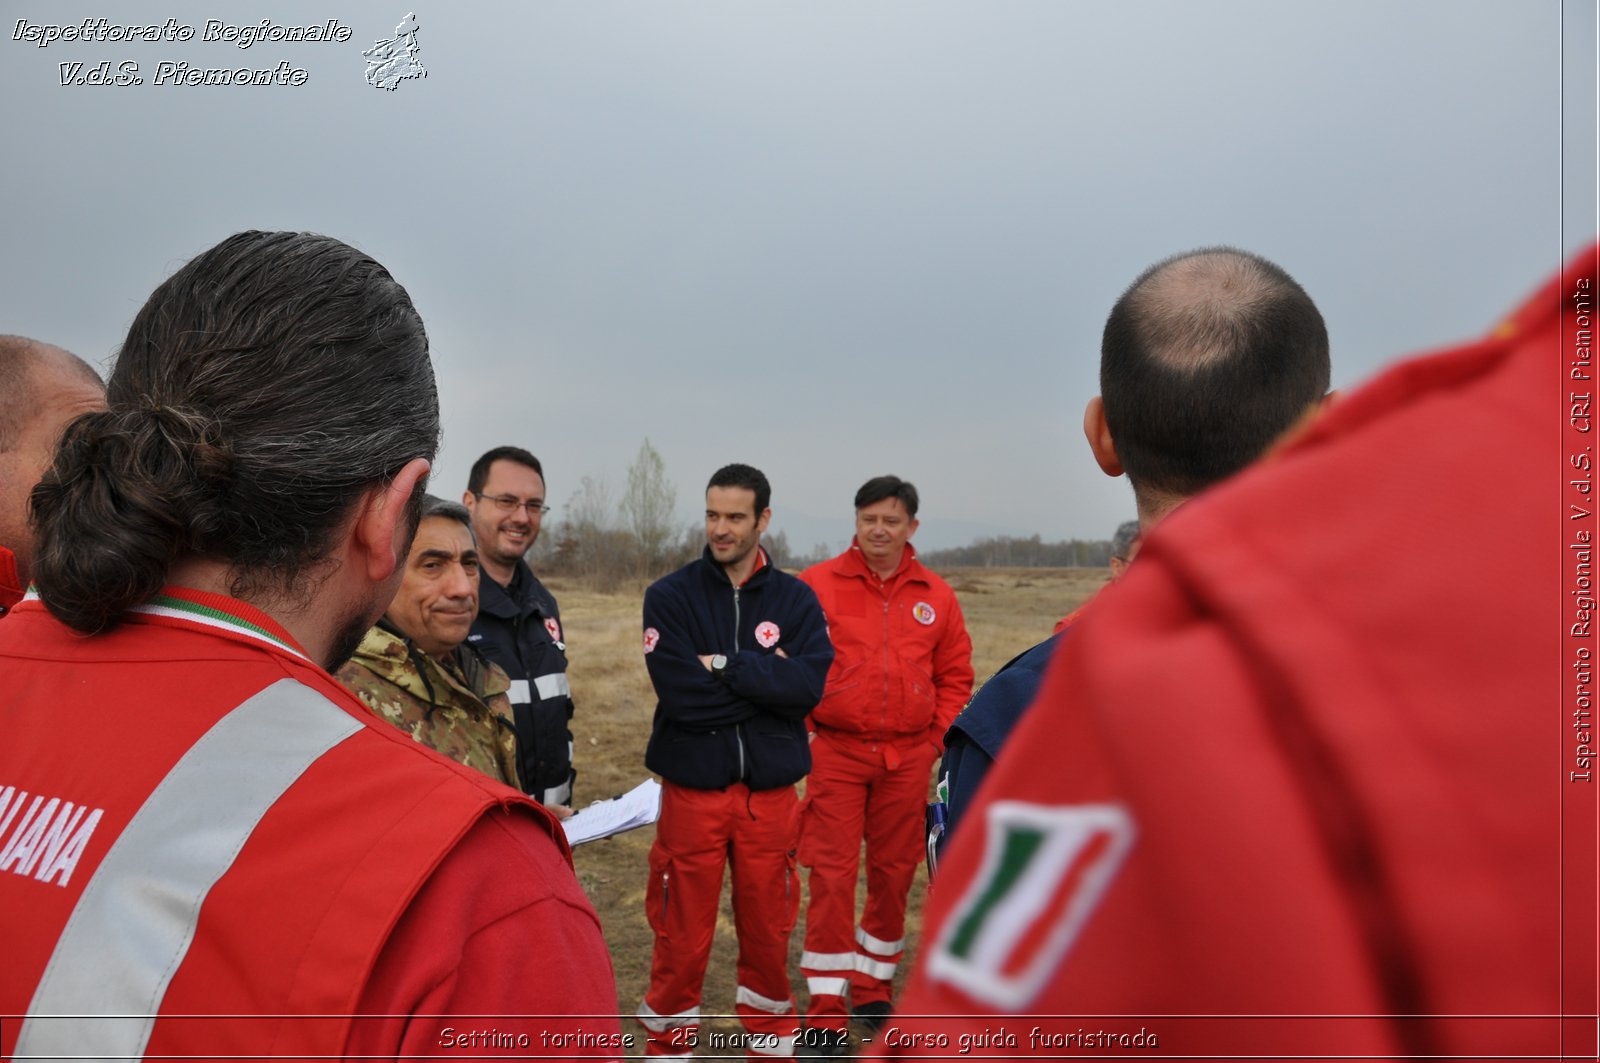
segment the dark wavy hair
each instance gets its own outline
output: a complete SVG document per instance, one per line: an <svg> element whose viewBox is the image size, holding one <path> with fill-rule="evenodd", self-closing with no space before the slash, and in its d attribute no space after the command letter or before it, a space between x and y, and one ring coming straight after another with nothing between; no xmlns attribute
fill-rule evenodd
<svg viewBox="0 0 1600 1063"><path fill-rule="evenodd" d="M358 498L418 457L433 458L439 438L438 402L424 326L404 288L374 259L337 240L316 234L254 231L235 234L187 263L156 289L133 321L107 385L108 410L73 421L31 502L37 533L33 574L46 607L63 622L86 633L111 628L125 610L155 596L175 561L196 556L228 562L236 597L274 590L306 599L315 585L314 576ZM414 528L421 496L420 485L409 514Z"/></svg>
<svg viewBox="0 0 1600 1063"><path fill-rule="evenodd" d="M854 508L858 510L887 499L897 499L902 503L909 518L915 518L918 509L919 499L918 493L913 484L893 475L885 475L871 478L859 488L854 498Z"/></svg>
<svg viewBox="0 0 1600 1063"><path fill-rule="evenodd" d="M771 491L769 482L761 471L751 466L740 463L732 463L719 468L712 476L707 484L707 491L714 487L735 487L750 489L755 495L755 513L757 517L769 507Z"/></svg>
<svg viewBox="0 0 1600 1063"><path fill-rule="evenodd" d="M537 457L525 449L513 446L500 446L487 451L476 460L469 471L467 491L475 495L480 495L486 483L491 467L496 461L507 460L528 467L538 474L543 482L544 476L542 465Z"/></svg>

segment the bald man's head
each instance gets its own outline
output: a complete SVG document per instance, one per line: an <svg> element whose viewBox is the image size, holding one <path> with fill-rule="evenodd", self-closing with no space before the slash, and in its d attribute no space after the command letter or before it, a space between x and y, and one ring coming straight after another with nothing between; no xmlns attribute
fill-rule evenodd
<svg viewBox="0 0 1600 1063"><path fill-rule="evenodd" d="M28 523L28 497L50 463L63 427L78 415L105 408L104 384L93 368L68 351L24 337L0 336L0 545L14 553L19 576L25 586L30 574L32 536Z"/></svg>
<svg viewBox="0 0 1600 1063"><path fill-rule="evenodd" d="M1257 457L1323 399L1330 381L1329 343L1323 319L1305 290L1278 266L1258 256L1232 248L1209 248L1169 258L1145 271L1120 298L1108 317L1102 340L1101 385L1105 421L1120 465L1138 490L1184 498L1239 471Z"/></svg>

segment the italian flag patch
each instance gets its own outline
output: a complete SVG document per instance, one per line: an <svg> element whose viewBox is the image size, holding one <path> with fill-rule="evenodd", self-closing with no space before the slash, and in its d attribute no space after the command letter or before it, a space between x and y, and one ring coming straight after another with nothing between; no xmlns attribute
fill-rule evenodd
<svg viewBox="0 0 1600 1063"><path fill-rule="evenodd" d="M1087 922L1132 846L1136 832L1132 818L1122 805L1047 806L1015 801L996 801L987 808L986 846L981 866L943 927L926 968L932 978L953 984L972 997L1000 1009L1018 1011L1032 1003Z"/></svg>

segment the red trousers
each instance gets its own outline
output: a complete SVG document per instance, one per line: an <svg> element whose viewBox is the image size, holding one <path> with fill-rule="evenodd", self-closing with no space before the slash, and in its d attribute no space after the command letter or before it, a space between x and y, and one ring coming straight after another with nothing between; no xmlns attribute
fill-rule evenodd
<svg viewBox="0 0 1600 1063"><path fill-rule="evenodd" d="M846 995L855 1005L890 1000L894 973L904 947L904 924L908 893L925 848L923 825L932 764L938 752L921 736L888 743L820 729L811 745L813 768L808 779L800 862L810 868L805 940L801 964L810 996L806 1024L818 1028L843 1030L847 1020ZM867 896L859 927L855 925L856 882L863 838L867 848Z"/></svg>
<svg viewBox="0 0 1600 1063"><path fill-rule="evenodd" d="M797 1023L787 969L787 950L798 912L799 886L796 865L798 798L792 785L756 792L739 783L722 790L695 790L664 781L657 835L649 857L650 877L646 895L647 915L655 937L649 988L637 1016L647 1032L647 1056L691 1056L698 1041L698 1022L703 980L713 941L725 863L732 864L732 896L738 944L736 1010L746 1032L750 1056L792 1056Z"/></svg>

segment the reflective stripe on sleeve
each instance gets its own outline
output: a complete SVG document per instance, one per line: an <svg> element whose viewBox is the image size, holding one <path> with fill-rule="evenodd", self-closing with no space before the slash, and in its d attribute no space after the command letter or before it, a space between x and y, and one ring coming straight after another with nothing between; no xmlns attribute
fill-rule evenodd
<svg viewBox="0 0 1600 1063"><path fill-rule="evenodd" d="M364 726L317 692L291 679L282 679L249 698L213 725L181 758L135 814L89 880L56 945L30 1003L14 1049L16 1057L141 1058L168 987L189 948L209 889L227 872L260 820L316 760Z"/></svg>
<svg viewBox="0 0 1600 1063"><path fill-rule="evenodd" d="M540 699L545 700L560 696L570 696L571 692L569 680L565 673L551 673L535 678L534 684Z"/></svg>
<svg viewBox="0 0 1600 1063"><path fill-rule="evenodd" d="M508 698L513 705L527 704L531 703L530 685L526 679L513 679L508 692Z"/></svg>

